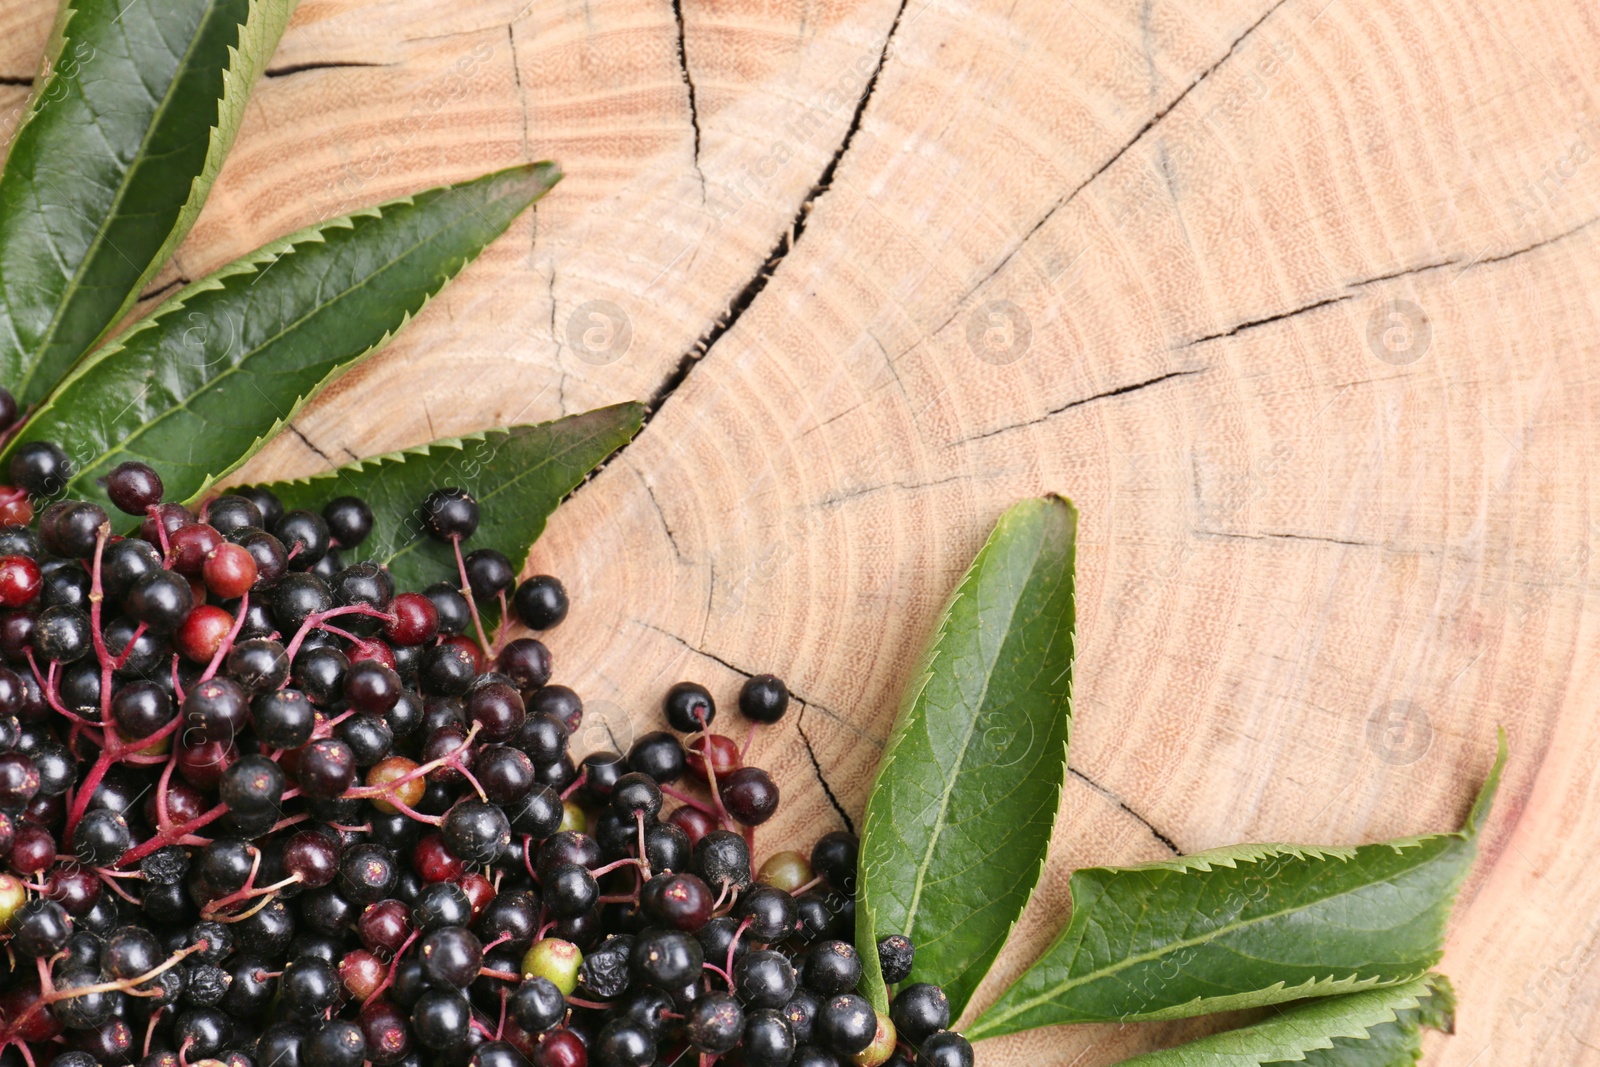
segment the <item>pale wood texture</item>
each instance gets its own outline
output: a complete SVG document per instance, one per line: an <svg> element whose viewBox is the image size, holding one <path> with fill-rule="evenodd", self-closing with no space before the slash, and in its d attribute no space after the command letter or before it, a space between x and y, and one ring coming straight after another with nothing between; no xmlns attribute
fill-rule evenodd
<svg viewBox="0 0 1600 1067"><path fill-rule="evenodd" d="M786 794L768 846L839 826L811 756L845 812L856 818L900 690L943 598L1001 510L1022 495L1061 491L1082 506L1079 667L1071 775L1048 873L1017 940L979 996L986 1003L1062 921L1070 869L1261 838L1347 843L1453 826L1490 763L1495 725L1508 726L1514 758L1444 962L1462 994L1459 1033L1428 1039L1429 1065L1600 1063L1600 879L1595 879L1600 617L1593 609L1596 426L1594 271L1600 267L1600 11L1572 0L796 0L780 4L723 0L305 0L250 108L237 149L177 265L188 278L318 217L524 159L558 158L570 177L389 348L310 407L249 471L265 478L493 424L544 419L631 397L658 401L646 431L558 514L534 558L574 591L573 618L551 637L560 676L589 699L585 749L654 725L669 682L696 677L730 705L743 672L780 672L804 703L754 746ZM1178 1038L1185 1026L1063 1028L979 1045L980 1063L1094 1066ZM51 17L52 0L0 3L0 109L13 120ZM573 316L598 299L627 316L631 347L599 353L606 322ZM1430 337L1380 317L1395 299L1423 308ZM1008 351L1002 299L1028 321L1029 346ZM1413 730L1369 730L1386 713Z"/></svg>

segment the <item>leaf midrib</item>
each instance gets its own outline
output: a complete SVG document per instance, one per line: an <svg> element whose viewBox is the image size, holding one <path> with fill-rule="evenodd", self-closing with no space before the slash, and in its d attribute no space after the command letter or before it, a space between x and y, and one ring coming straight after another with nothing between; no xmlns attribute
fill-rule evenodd
<svg viewBox="0 0 1600 1067"><path fill-rule="evenodd" d="M244 364L260 355L262 351L314 316L334 307L341 301L364 288L418 249L440 235L447 227L433 232L426 238L406 248L379 269L362 278L357 284L344 289L333 299L313 306L310 310L243 354L239 361L200 386L181 401L144 423L113 449L100 451L83 469L85 474L94 470L102 461L118 452L130 452L132 444L166 419L188 409L193 400L206 394L223 381L245 369ZM389 329L379 341L336 365L341 365L373 351L396 331ZM283 255L293 255L300 249L297 243L284 251ZM466 258L468 263L475 257L469 254ZM259 275L259 270L251 270L251 275Z"/></svg>
<svg viewBox="0 0 1600 1067"><path fill-rule="evenodd" d="M1315 904L1323 904L1383 883L1375 880L1361 883L1352 887L1246 920L1235 922L1194 937L1167 943L1154 950L1126 957L1116 963L1055 984L1046 991L985 1022L990 1024L985 1029L992 1029L1021 1014L1089 982L1114 975L1137 964L1150 962L1174 951L1205 944L1269 920L1281 917ZM1441 853L1426 858L1403 870L1408 874L1442 857ZM1457 832L1439 837L1467 840Z"/></svg>
<svg viewBox="0 0 1600 1067"><path fill-rule="evenodd" d="M42 333L39 343L29 352L30 364L19 386L19 393L25 392L39 368L41 355L49 346L68 307L81 287L82 280L104 241L133 182L133 176L140 165L147 157L149 144L174 98L178 84L211 19L216 16L217 8L215 0L207 0L207 11L200 19L196 29L174 68L174 74L139 142L138 149L129 165L125 168L110 208L97 228L88 248L77 269L69 273L67 282L51 319ZM102 118L91 109L97 128ZM223 71L228 70L231 64L224 64ZM108 329L115 323L109 323L102 330ZM130 46L130 63L133 50Z"/></svg>
<svg viewBox="0 0 1600 1067"><path fill-rule="evenodd" d="M953 795L960 770L964 765L979 714L974 714L970 719L959 750L955 773L951 775L949 786L942 793L939 809L922 861L918 866L911 900L908 906L905 928L905 937L912 938L927 871L931 865L931 857L942 833L950 800ZM983 685L975 706L982 711L994 675L993 666L1010 635L1017 612L1026 592L1026 579L1007 613L1005 628L992 659L986 662ZM1041 530L1039 546L1035 549L1028 570L1029 577L1034 573L1046 534ZM981 626L981 606L975 621ZM918 698L926 700L926 686ZM926 727L927 718L925 713L922 719Z"/></svg>

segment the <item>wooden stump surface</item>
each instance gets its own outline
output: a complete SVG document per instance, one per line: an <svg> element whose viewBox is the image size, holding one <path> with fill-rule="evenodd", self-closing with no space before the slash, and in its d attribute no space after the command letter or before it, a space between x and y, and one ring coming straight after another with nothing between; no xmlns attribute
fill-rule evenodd
<svg viewBox="0 0 1600 1067"><path fill-rule="evenodd" d="M988 1003L1064 922L1066 875L1080 864L1133 862L1250 839L1350 843L1456 826L1491 761L1496 725L1508 727L1514 756L1478 865L1462 896L1444 965L1462 994L1458 1033L1427 1038L1429 1065L1600 1064L1596 614L1593 603L1600 242L1600 8L1570 0L787 0L304 0L251 104L238 145L196 229L152 292L199 275L279 234L356 207L523 160L557 158L569 177L390 346L311 405L246 474L292 475L431 438L638 398L654 402L646 430L557 514L532 561L573 590L573 616L551 639L559 676L588 700L582 751L656 727L665 686L692 677L730 704L746 672L779 672L801 699L789 721L755 740L754 756L779 778L785 807L757 845L801 843L858 815L900 691L945 596L1000 512L1018 498L1054 490L1082 506L1077 693L1069 783L1045 881L977 1003ZM983 1065L1103 1065L1195 1032L1196 1024L1058 1028L979 1044ZM5 0L0 9L0 114L13 126L53 13L53 0Z"/></svg>

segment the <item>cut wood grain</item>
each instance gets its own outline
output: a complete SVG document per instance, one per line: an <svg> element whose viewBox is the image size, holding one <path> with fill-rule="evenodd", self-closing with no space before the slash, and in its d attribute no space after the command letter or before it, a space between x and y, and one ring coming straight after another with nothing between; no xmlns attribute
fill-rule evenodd
<svg viewBox="0 0 1600 1067"><path fill-rule="evenodd" d="M449 434L637 398L652 401L649 425L552 520L531 565L564 577L575 608L551 640L559 676L589 700L585 749L655 726L666 685L694 677L729 704L745 673L777 671L801 698L790 719L754 743L784 789L783 811L757 838L770 847L856 820L902 687L946 594L1003 508L1022 496L1059 491L1081 506L1077 712L1068 789L1045 882L975 1005L988 1003L1063 923L1068 871L1248 840L1364 841L1457 826L1506 724L1514 754L1443 964L1462 996L1458 1033L1428 1037L1429 1065L1600 1063L1600 883L1592 875L1600 832L1600 617L1594 609L1595 496L1600 243L1600 13L1558 0L1081 0L534 0L305 0L255 98L234 154L169 277L195 277L269 238L354 206L527 159L558 158L569 178L382 353L310 406L246 474L276 478ZM980 1044L982 1064L1094 1067L1196 1032L1197 1024L1053 1029ZM0 75L32 73L52 0L0 2ZM0 108L26 92L0 78Z"/></svg>

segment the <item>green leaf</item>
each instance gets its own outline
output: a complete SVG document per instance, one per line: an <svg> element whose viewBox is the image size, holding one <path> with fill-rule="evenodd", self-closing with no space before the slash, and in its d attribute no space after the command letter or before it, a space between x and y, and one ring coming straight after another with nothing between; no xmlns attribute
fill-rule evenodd
<svg viewBox="0 0 1600 1067"><path fill-rule="evenodd" d="M449 486L464 488L480 501L481 523L465 548L494 548L505 554L520 571L550 512L605 458L630 439L642 426L644 407L638 403L625 403L536 425L523 425L441 440L406 451L366 459L308 479L269 484L288 508L320 509L328 500L341 495L363 496L375 514L373 531L350 558L357 556L389 566L399 589L421 589L436 581L457 578L458 570L452 548L425 535L419 520L419 505L433 489Z"/></svg>
<svg viewBox="0 0 1600 1067"><path fill-rule="evenodd" d="M72 371L11 444L40 439L55 441L69 453L74 471L67 494L106 503L96 479L124 460L143 460L161 472L170 499L192 497L239 466L330 380L380 347L517 216L560 178L553 164L543 163L510 168L473 181L437 188L303 230L257 250L179 292L117 340L95 352Z"/></svg>
<svg viewBox="0 0 1600 1067"><path fill-rule="evenodd" d="M861 842L857 942L863 960L876 961L876 939L897 932L911 937L917 946L912 980L934 982L944 987L956 1018L997 955L1040 876L1063 788L1070 721L1071 674L1074 652L1074 564L1077 512L1069 501L1053 497L1025 501L1006 511L953 595L898 717L868 801ZM878 1010L886 1010L887 990L873 968L862 984Z"/></svg>
<svg viewBox="0 0 1600 1067"><path fill-rule="evenodd" d="M1497 789L1507 750L1502 732L1496 763L1462 831L1343 849L1285 845L1239 845L1130 868L1083 868L1071 876L1072 914L1067 928L1045 953L967 1032L971 1038L991 1037L1041 1026L1092 1021L1176 1018L1398 984L1418 979L1438 961L1451 906L1476 853L1476 837Z"/></svg>
<svg viewBox="0 0 1600 1067"><path fill-rule="evenodd" d="M1421 1027L1450 1030L1453 1023L1454 997L1447 979L1432 973L1409 983L1342 996L1308 1001L1286 1008L1258 1024L1209 1036L1178 1047L1125 1060L1120 1067L1252 1067L1291 1063L1309 1067L1412 1067L1421 1055Z"/></svg>
<svg viewBox="0 0 1600 1067"><path fill-rule="evenodd" d="M237 131L251 87L294 10L293 0L65 0L48 47L46 66L0 175L0 378L24 404L34 403L123 316L193 224Z"/></svg>

